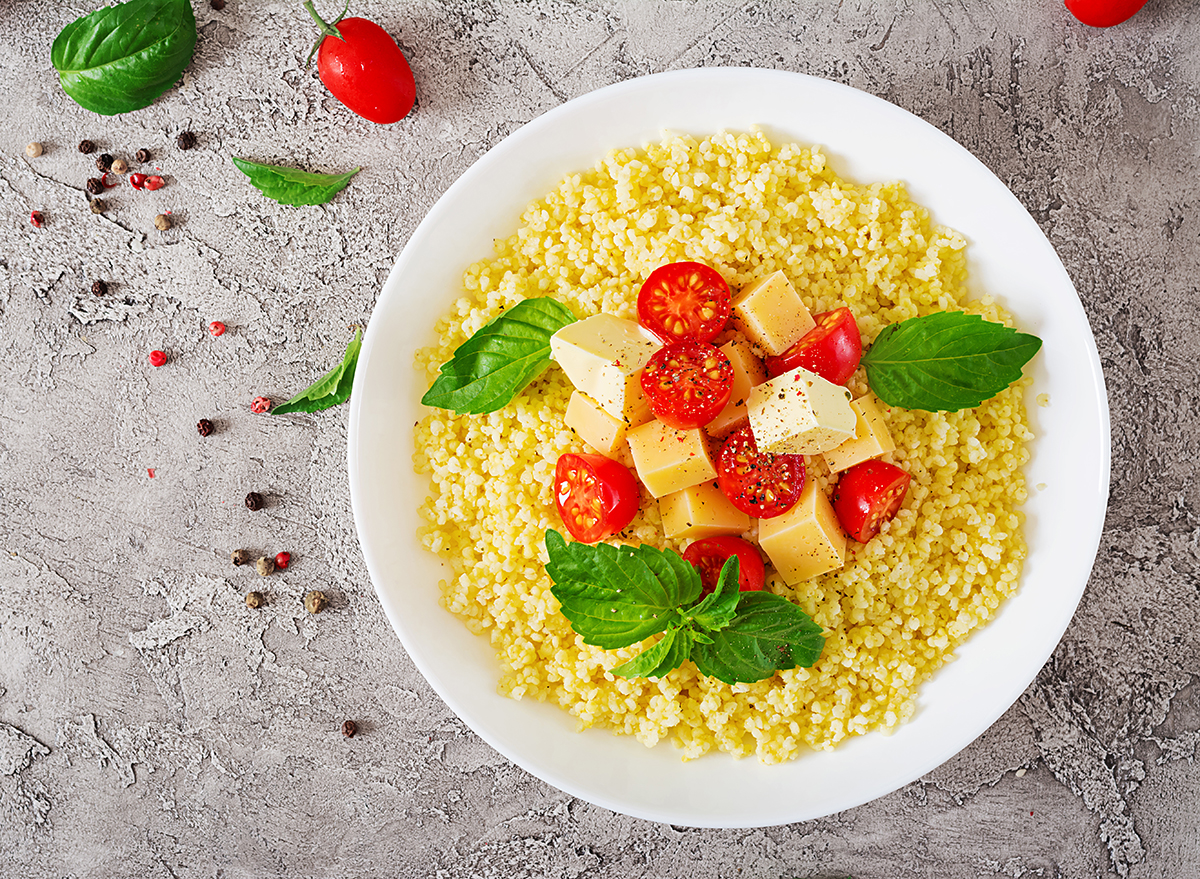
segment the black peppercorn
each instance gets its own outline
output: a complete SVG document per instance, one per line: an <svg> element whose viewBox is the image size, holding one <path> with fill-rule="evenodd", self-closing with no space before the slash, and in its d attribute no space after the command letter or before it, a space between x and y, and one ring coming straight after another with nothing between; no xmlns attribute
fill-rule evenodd
<svg viewBox="0 0 1200 879"><path fill-rule="evenodd" d="M231 560L235 566L243 566L249 563L250 559L250 554L245 550L239 549L231 552Z"/></svg>
<svg viewBox="0 0 1200 879"><path fill-rule="evenodd" d="M90 201L90 209L93 214L100 214L105 210L106 206L102 199L97 198Z"/></svg>
<svg viewBox="0 0 1200 879"><path fill-rule="evenodd" d="M226 5L226 0L210 0L210 5L212 9L216 11L223 11Z"/></svg>
<svg viewBox="0 0 1200 879"><path fill-rule="evenodd" d="M86 187L88 192L94 195L98 195L104 193L104 186L100 178L93 178L95 177L87 179Z"/></svg>
<svg viewBox="0 0 1200 879"><path fill-rule="evenodd" d="M353 738L357 733L358 729L356 723L351 720L346 720L342 725L342 733L345 738Z"/></svg>
<svg viewBox="0 0 1200 879"><path fill-rule="evenodd" d="M196 135L190 131L185 131L178 135L176 142L179 149L184 150L189 150L195 147L196 143Z"/></svg>
<svg viewBox="0 0 1200 879"><path fill-rule="evenodd" d="M208 419L200 419L197 424L197 429L200 436L205 437L209 436L213 432L214 426L212 421Z"/></svg>
<svg viewBox="0 0 1200 879"><path fill-rule="evenodd" d="M261 494L252 491L247 494L245 498L245 506L251 511L256 511L262 508L264 501Z"/></svg>
<svg viewBox="0 0 1200 879"><path fill-rule="evenodd" d="M104 296L108 294L108 284L103 280L97 280L92 283L91 292L97 296Z"/></svg>
<svg viewBox="0 0 1200 879"><path fill-rule="evenodd" d="M135 154L135 159L140 163L145 163L150 161L151 155L149 151L143 148L144 149L138 149Z"/></svg>
<svg viewBox="0 0 1200 879"><path fill-rule="evenodd" d="M104 153L99 156L96 161L96 166L99 171L104 172L110 171L114 160L110 154Z"/></svg>
<svg viewBox="0 0 1200 879"><path fill-rule="evenodd" d="M89 154L95 151L95 145L92 141L85 139L78 144L78 152L85 154Z"/></svg>

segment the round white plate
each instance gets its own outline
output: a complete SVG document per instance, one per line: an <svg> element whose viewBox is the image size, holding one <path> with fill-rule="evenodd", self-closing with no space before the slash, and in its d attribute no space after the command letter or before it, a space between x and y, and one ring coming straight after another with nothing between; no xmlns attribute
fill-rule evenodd
<svg viewBox="0 0 1200 879"><path fill-rule="evenodd" d="M797 74L742 67L672 72L623 82L575 99L531 122L490 150L446 192L413 234L387 280L365 337L352 395L348 460L354 514L364 555L383 608L415 664L455 713L496 750L544 781L570 794L619 812L660 822L701 827L755 827L812 819L862 804L921 777L969 744L1002 714L1029 685L1060 639L1085 588L1101 533L1108 492L1110 441L1107 401L1096 346L1076 292L1049 242L1011 192L972 155L934 127L889 103L849 87ZM685 764L669 742L650 750L632 738L596 729L577 733L575 718L552 705L504 698L496 692L499 668L488 639L473 635L438 603L443 566L417 542L418 506L428 487L411 469L412 433L425 389L413 367L414 350L432 342L432 326L459 295L464 268L492 254L492 239L513 234L525 206L551 189L566 173L588 168L613 148L645 145L669 130L706 136L719 130L744 131L757 124L774 140L822 145L839 175L858 182L903 179L914 199L968 238L972 289L992 293L1015 315L1020 329L1040 335L1045 344L1029 368L1036 381L1027 401L1036 438L1028 468L1027 538L1030 552L1019 592L922 690L917 715L892 735L871 734L779 766L716 754Z"/></svg>

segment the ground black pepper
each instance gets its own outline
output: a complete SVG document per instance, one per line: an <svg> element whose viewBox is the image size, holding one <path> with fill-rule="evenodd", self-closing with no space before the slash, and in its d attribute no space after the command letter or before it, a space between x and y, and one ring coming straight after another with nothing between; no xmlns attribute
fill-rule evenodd
<svg viewBox="0 0 1200 879"><path fill-rule="evenodd" d="M195 147L197 140L195 134L190 131L186 131L179 134L176 140L177 147L182 150L189 150Z"/></svg>
<svg viewBox="0 0 1200 879"><path fill-rule="evenodd" d="M104 296L108 294L108 286L106 282L98 279L93 282L91 289L92 294L98 296Z"/></svg>
<svg viewBox="0 0 1200 879"><path fill-rule="evenodd" d="M95 145L92 141L85 139L78 144L78 152L85 154L89 154L95 151Z"/></svg>
<svg viewBox="0 0 1200 879"><path fill-rule="evenodd" d="M197 424L197 429L200 436L205 437L209 436L214 431L214 425L212 421L208 419L200 419Z"/></svg>
<svg viewBox="0 0 1200 879"><path fill-rule="evenodd" d="M261 494L252 491L247 494L245 498L245 506L251 511L256 511L262 508L264 500Z"/></svg>

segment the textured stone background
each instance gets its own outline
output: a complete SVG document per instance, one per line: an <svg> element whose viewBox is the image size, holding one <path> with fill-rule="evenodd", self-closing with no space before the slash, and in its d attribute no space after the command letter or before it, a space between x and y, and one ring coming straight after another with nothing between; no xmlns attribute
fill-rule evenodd
<svg viewBox="0 0 1200 879"><path fill-rule="evenodd" d="M220 14L196 0L201 42L184 82L146 110L107 120L82 110L63 95L47 60L53 35L94 1L0 3L0 843L0 877L498 876L633 877L1187 877L1200 871L1200 670L1197 515L1200 228L1200 35L1189 0L1153 0L1127 25L1101 32L1078 25L1057 0L864 2L513 2L356 0L353 11L382 22L411 58L419 89L418 111L397 125L377 127L345 112L302 65L312 32L298 0L231 0ZM991 730L945 766L890 796L824 820L752 831L689 830L628 819L563 795L515 768L470 733L428 688L385 623L356 544L344 468L347 407L312 416L262 418L248 411L255 394L284 399L326 368L370 311L390 265L427 209L460 173L508 132L566 100L612 82L668 69L731 64L789 69L842 81L897 103L950 133L1012 187L1060 252L1090 316L1106 373L1113 416L1113 491L1096 569L1074 622L1040 678ZM328 170L365 169L330 206L280 207L251 191L227 159L234 154ZM83 193L91 162L74 148L85 136L116 156L150 148L169 185L153 194L114 189L107 215L92 216ZM227 563L232 547L293 552L293 568L269 581L269 606L252 613L240 601L256 576ZM318 586L335 597L332 612L309 618L299 597ZM268 495L269 507L253 515L240 502L249 488ZM173 137L188 128L200 135L196 151L179 152ZM21 151L28 140L44 141L47 154L32 162ZM364 734L344 742L337 726L354 717ZM178 225L160 234L152 216L171 209ZM169 351L169 367L148 368L149 349ZM219 431L201 441L193 424L211 417ZM113 287L104 301L87 292L97 276ZM231 327L219 340L203 330L216 317ZM27 221L35 207L48 216L41 231Z"/></svg>

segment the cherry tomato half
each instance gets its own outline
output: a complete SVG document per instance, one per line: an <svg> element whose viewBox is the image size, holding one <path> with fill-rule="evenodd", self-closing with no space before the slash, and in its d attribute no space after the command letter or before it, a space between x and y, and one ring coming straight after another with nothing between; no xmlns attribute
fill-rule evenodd
<svg viewBox="0 0 1200 879"><path fill-rule="evenodd" d="M718 484L733 505L750 516L760 518L772 518L783 514L797 502L804 487L806 472L803 455L759 453L750 426L743 426L728 437L722 445L717 464Z"/></svg>
<svg viewBox="0 0 1200 879"><path fill-rule="evenodd" d="M729 401L732 391L734 372L732 364L724 352L710 344L692 341L679 341L664 346L653 354L641 373L640 382L652 412L661 422L678 429L700 428L717 416Z"/></svg>
<svg viewBox="0 0 1200 879"><path fill-rule="evenodd" d="M1114 26L1130 18L1144 6L1146 0L1065 0L1065 6L1081 23L1098 28Z"/></svg>
<svg viewBox="0 0 1200 879"><path fill-rule="evenodd" d="M909 474L901 468L873 458L852 467L843 473L833 493L832 505L842 527L855 540L864 543L876 536L884 523L892 519L900 509L911 479Z"/></svg>
<svg viewBox="0 0 1200 879"><path fill-rule="evenodd" d="M318 72L321 80L332 94L351 111L370 121L381 124L395 123L408 114L415 101L415 80L406 59L394 39L379 25L363 18L348 18L326 25L310 7L310 12L327 34L321 41L318 53ZM332 28L336 28L342 38L332 35Z"/></svg>
<svg viewBox="0 0 1200 879"><path fill-rule="evenodd" d="M555 501L561 518L571 535L579 542L594 543L622 530L630 524L639 509L639 492L636 480L628 469L618 462L598 454L583 454L565 453L557 461L555 476Z"/></svg>
<svg viewBox="0 0 1200 879"><path fill-rule="evenodd" d="M744 539L734 536L717 536L696 541L689 545L681 556L699 571L703 586L703 596L715 590L724 563L732 556L737 556L739 567L739 591L758 591L763 588L765 579L764 563L757 549Z"/></svg>
<svg viewBox="0 0 1200 879"><path fill-rule="evenodd" d="M803 367L835 384L844 385L858 367L862 354L861 338L854 316L848 308L844 307L815 316L816 326L780 355L766 358L765 365L769 376L775 377L798 367Z"/></svg>
<svg viewBox="0 0 1200 879"><path fill-rule="evenodd" d="M708 342L724 329L730 315L731 293L729 285L715 269L699 262L678 262L659 267L652 272L641 288L638 298L638 314L640 323L665 343L682 340Z"/></svg>

